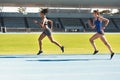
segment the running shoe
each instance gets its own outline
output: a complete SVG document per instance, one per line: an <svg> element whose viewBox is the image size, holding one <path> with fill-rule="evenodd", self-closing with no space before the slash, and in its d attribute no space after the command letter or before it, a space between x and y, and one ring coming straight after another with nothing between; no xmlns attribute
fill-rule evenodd
<svg viewBox="0 0 120 80"><path fill-rule="evenodd" d="M62 52L64 52L64 46L61 47Z"/></svg>
<svg viewBox="0 0 120 80"><path fill-rule="evenodd" d="M115 53L111 53L110 59L112 59Z"/></svg>
<svg viewBox="0 0 120 80"><path fill-rule="evenodd" d="M44 52L42 51L40 51L36 54L39 55Z"/></svg>
<svg viewBox="0 0 120 80"><path fill-rule="evenodd" d="M94 51L93 55L97 54L99 51L97 50L95 51Z"/></svg>

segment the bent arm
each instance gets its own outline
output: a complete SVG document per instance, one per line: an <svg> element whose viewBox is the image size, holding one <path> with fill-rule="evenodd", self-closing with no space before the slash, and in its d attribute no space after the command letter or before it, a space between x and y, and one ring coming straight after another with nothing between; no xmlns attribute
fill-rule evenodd
<svg viewBox="0 0 120 80"><path fill-rule="evenodd" d="M51 29L52 31L53 25L53 21L52 20L48 20L49 24L50 22Z"/></svg>
<svg viewBox="0 0 120 80"><path fill-rule="evenodd" d="M40 26L41 26L41 23L36 20L33 20L34 23Z"/></svg>
<svg viewBox="0 0 120 80"><path fill-rule="evenodd" d="M93 30L95 27L93 20L89 19L88 22L88 23Z"/></svg>
<svg viewBox="0 0 120 80"><path fill-rule="evenodd" d="M105 23L103 27L107 27L109 23L109 19L102 17L101 16L101 20L105 22Z"/></svg>

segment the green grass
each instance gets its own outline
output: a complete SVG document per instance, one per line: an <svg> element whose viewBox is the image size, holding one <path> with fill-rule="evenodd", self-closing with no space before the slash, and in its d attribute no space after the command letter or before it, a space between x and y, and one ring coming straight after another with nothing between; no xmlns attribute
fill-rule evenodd
<svg viewBox="0 0 120 80"><path fill-rule="evenodd" d="M38 41L39 34L0 34L0 53L1 55L6 54L36 54L38 51L39 50ZM94 34L53 34L54 39L61 44L65 46L65 53L63 54L91 54L93 51L93 49L90 43L89 42L89 38ZM43 50L45 54L62 54L60 48L55 45L51 43L47 37L43 40ZM120 51L120 34L106 34L106 37L108 41L111 45L114 51L114 52L119 53ZM98 39L95 41L98 49L99 49L100 53L109 53L109 51L105 45Z"/></svg>

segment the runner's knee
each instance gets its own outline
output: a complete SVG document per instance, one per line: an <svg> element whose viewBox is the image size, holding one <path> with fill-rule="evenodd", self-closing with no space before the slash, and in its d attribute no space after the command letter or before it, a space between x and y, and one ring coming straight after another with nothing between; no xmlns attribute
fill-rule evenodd
<svg viewBox="0 0 120 80"><path fill-rule="evenodd" d="M91 37L89 40L92 44L94 41Z"/></svg>

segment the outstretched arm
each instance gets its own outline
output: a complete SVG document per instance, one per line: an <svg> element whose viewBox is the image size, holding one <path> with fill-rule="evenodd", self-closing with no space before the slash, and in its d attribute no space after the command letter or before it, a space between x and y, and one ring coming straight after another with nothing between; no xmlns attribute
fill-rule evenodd
<svg viewBox="0 0 120 80"><path fill-rule="evenodd" d="M41 23L36 20L33 20L34 23L40 26Z"/></svg>
<svg viewBox="0 0 120 80"><path fill-rule="evenodd" d="M88 23L93 30L95 27L93 20L89 19L88 22Z"/></svg>
<svg viewBox="0 0 120 80"><path fill-rule="evenodd" d="M42 27L44 27L45 22L45 18L43 21L43 23L36 21L38 20L33 20L34 23Z"/></svg>

